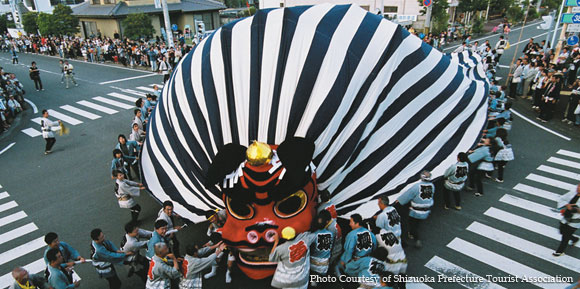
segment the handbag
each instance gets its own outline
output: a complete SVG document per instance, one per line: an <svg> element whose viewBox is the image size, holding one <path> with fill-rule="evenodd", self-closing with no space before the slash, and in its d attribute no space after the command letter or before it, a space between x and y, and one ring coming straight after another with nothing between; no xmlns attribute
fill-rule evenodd
<svg viewBox="0 0 580 289"><path fill-rule="evenodd" d="M574 114L580 114L580 104L578 104L574 112Z"/></svg>

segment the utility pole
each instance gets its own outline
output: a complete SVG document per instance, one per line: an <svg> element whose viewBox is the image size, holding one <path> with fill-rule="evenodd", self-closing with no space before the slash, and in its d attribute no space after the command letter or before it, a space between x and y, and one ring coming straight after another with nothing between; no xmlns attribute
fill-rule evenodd
<svg viewBox="0 0 580 289"><path fill-rule="evenodd" d="M559 23L560 23L564 6L566 0L562 0L562 3L559 12L558 17L556 20L556 24L553 32L553 36L550 48L554 48L554 44L556 40L556 34L559 27Z"/></svg>
<svg viewBox="0 0 580 289"><path fill-rule="evenodd" d="M173 38L170 21L167 3L167 0L162 0L162 6L164 19L164 23L166 32L166 43L169 48L173 48L174 47Z"/></svg>
<svg viewBox="0 0 580 289"><path fill-rule="evenodd" d="M562 30L558 39L557 42L556 48L554 54L554 60L556 60L559 54L562 47L562 41L559 41L563 39L565 40L566 38L566 32L568 25L568 23L564 23L562 27ZM568 7L567 12L567 13L571 13L573 8L574 7ZM557 31L558 30L554 31L554 38L556 35ZM560 17L558 20L559 23L560 19Z"/></svg>

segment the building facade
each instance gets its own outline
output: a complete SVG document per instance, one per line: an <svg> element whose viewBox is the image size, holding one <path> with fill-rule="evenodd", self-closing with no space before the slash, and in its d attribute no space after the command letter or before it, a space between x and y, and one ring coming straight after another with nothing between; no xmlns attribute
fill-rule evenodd
<svg viewBox="0 0 580 289"><path fill-rule="evenodd" d="M114 38L115 34L123 35L123 28L121 24L122 20L130 14L137 13L143 13L148 14L151 18L152 24L155 30L155 36L161 36L164 25L163 13L161 8L156 8L153 0L126 0L122 1L114 0L89 0L73 8L73 14L79 18L81 29L81 35L84 37L99 36L98 35ZM221 2L209 0L167 0L171 25L176 24L179 30L183 31L187 26L191 29L195 29L195 22L203 21L206 30L213 30L221 26L219 15L219 11L226 8Z"/></svg>

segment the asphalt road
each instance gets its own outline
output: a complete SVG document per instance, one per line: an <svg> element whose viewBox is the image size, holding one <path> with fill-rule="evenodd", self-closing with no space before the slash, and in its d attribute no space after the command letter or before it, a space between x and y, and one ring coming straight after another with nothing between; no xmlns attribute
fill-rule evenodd
<svg viewBox="0 0 580 289"><path fill-rule="evenodd" d="M129 211L119 209L113 193L111 180L109 176L111 153L119 133L129 134L133 114L130 99L137 97L153 84L162 82L162 77L147 72L73 61L79 86L66 89L61 82L57 58L20 54L20 62L27 65L34 60L40 68L45 91L35 91L26 66L12 65L8 54L1 53L0 64L5 71L14 71L26 87L26 97L40 109L50 109L76 119L67 124L71 131L69 135L58 137L52 155L44 156L44 139L22 132L28 128L39 130L39 125L31 120L40 116L29 109L9 135L0 137L0 151L15 143L0 155L0 214L0 226L0 285L4 285L12 268L18 265L38 266L45 246L42 239L46 232L55 231L85 257L89 255L90 229L100 227L109 239L118 244L123 234L123 226L130 218ZM580 248L568 248L566 257L558 259L548 256L558 244L557 220L549 210L555 203L552 199L580 180L580 158L565 151L580 153L578 129L553 121L544 126L570 139L565 139L538 127L516 115L510 137L517 158L506 167L505 182L501 184L489 180L485 181L485 196L477 198L468 192L463 192L463 211L442 210L442 198L436 194L436 204L432 215L423 227L424 245L421 249L407 248L410 276L425 276L436 277L440 274L463 274L467 271L477 275L507 276L521 273L572 276L577 279L580 274ZM206 288L266 288L268 281L252 283L235 274L233 285L225 286L221 270L218 276L206 283ZM143 209L141 215L142 227L150 230L160 206L150 197L146 195L137 198ZM107 288L106 280L100 280L91 265L78 265L76 270L82 279L82 288ZM179 234L182 245L205 235L205 224L189 227ZM144 288L142 283L137 277L127 278L125 268L117 266L124 288ZM500 64L508 65L512 58L519 34L517 29L508 36L513 48L506 51ZM514 109L535 123L534 114L525 100L515 102ZM524 28L522 43L545 32L536 29L536 23ZM462 288L458 283L426 283L431 288ZM66 105L92 112L91 118L61 108ZM506 288L533 288L529 283L497 283ZM111 114L82 105L89 102L109 109ZM470 283L462 286L469 288L502 288ZM562 284L539 284L546 288L564 288ZM408 288L428 288L419 283ZM491 37L492 46L498 40L496 35ZM118 101L123 107L113 105L110 100ZM122 99L109 93L123 94ZM494 233L486 225L501 232ZM337 288L332 284L327 284L327 288ZM507 73L507 68L498 73Z"/></svg>

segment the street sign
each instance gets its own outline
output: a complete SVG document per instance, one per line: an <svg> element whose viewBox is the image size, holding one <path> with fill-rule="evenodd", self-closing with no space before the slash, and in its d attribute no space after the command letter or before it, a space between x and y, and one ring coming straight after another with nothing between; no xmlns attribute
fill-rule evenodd
<svg viewBox="0 0 580 289"><path fill-rule="evenodd" d="M432 0L423 0L423 6L428 7L432 4Z"/></svg>
<svg viewBox="0 0 580 289"><path fill-rule="evenodd" d="M574 35L570 36L567 40L567 44L571 46L575 45L577 44L579 40L578 36Z"/></svg>
<svg viewBox="0 0 580 289"><path fill-rule="evenodd" d="M580 23L580 13L563 13L562 16L560 23Z"/></svg>
<svg viewBox="0 0 580 289"><path fill-rule="evenodd" d="M580 24L568 24L568 26L566 32L580 32Z"/></svg>
<svg viewBox="0 0 580 289"><path fill-rule="evenodd" d="M178 29L178 25L177 24L173 24L171 27L172 29L172 31L177 31Z"/></svg>
<svg viewBox="0 0 580 289"><path fill-rule="evenodd" d="M565 6L569 7L573 7L580 6L580 1L576 0L566 0L565 2Z"/></svg>
<svg viewBox="0 0 580 289"><path fill-rule="evenodd" d="M572 7L572 11L570 12L575 13L579 13L580 11L580 7Z"/></svg>

